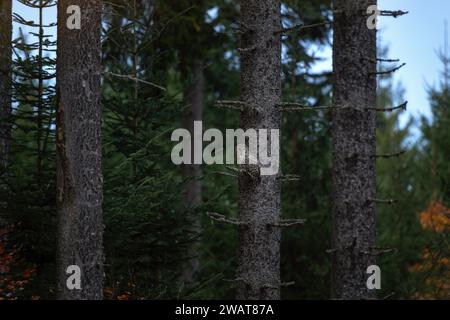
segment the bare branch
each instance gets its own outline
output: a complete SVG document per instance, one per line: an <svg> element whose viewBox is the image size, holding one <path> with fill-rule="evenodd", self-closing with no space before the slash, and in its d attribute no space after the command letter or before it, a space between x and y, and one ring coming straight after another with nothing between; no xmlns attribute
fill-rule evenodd
<svg viewBox="0 0 450 320"><path fill-rule="evenodd" d="M243 110L251 108L251 106L245 102L241 101L229 100L218 100L220 101L216 101L215 106L218 108L226 108L230 109L243 111Z"/></svg>
<svg viewBox="0 0 450 320"><path fill-rule="evenodd" d="M283 282L279 285L282 287L287 287L295 285L295 281L291 281L289 282Z"/></svg>
<svg viewBox="0 0 450 320"><path fill-rule="evenodd" d="M218 171L215 171L211 173L221 175L226 176L227 176L235 178L238 178L238 176L231 173Z"/></svg>
<svg viewBox="0 0 450 320"><path fill-rule="evenodd" d="M238 48L237 50L241 53L250 52L255 50L261 45L257 44L250 47L246 48Z"/></svg>
<svg viewBox="0 0 450 320"><path fill-rule="evenodd" d="M377 256L382 255L388 253L390 253L394 251L394 249L390 248L383 248L375 247L368 251L362 251L360 252L369 255Z"/></svg>
<svg viewBox="0 0 450 320"><path fill-rule="evenodd" d="M316 27L323 26L331 24L331 22L327 21L323 21L325 22L322 22L311 24L310 25L298 24L288 28L284 28L274 32L274 36L275 35L283 34L286 35L296 30L296 28L299 32L305 29L313 28Z"/></svg>
<svg viewBox="0 0 450 320"><path fill-rule="evenodd" d="M247 169L243 169L230 166L226 166L227 169L231 171L235 172L239 174L244 174L252 178L259 178L259 176L260 172L252 171Z"/></svg>
<svg viewBox="0 0 450 320"><path fill-rule="evenodd" d="M283 175L278 178L283 182L298 181L302 180L301 179L299 175L287 174L288 175Z"/></svg>
<svg viewBox="0 0 450 320"><path fill-rule="evenodd" d="M163 91L166 91L167 89L161 86L151 82L134 77L131 75L124 75L118 74L111 72L106 72L103 74L108 74L115 77L130 80L136 82L137 82L152 86L159 89Z"/></svg>
<svg viewBox="0 0 450 320"><path fill-rule="evenodd" d="M395 249L389 248L384 248L374 247L369 250L370 251L363 250L359 251L364 254L376 256L395 251ZM326 250L326 253L330 254L335 253L339 251L339 249L333 248L334 249L330 249ZM352 250L355 248L352 246L348 246L350 247L340 249L341 251Z"/></svg>
<svg viewBox="0 0 450 320"><path fill-rule="evenodd" d="M285 102L278 104L282 111L288 112L297 111L305 111L328 110L348 110L361 111L365 111L370 110L368 111L388 112L392 112L399 109L406 110L407 108L408 100L400 105L395 107L389 108L360 108L352 107L347 105L339 106L320 106L316 107L306 106L302 104L298 103L290 102Z"/></svg>
<svg viewBox="0 0 450 320"><path fill-rule="evenodd" d="M377 61L380 62L393 63L400 62L400 59L382 59L378 58Z"/></svg>
<svg viewBox="0 0 450 320"><path fill-rule="evenodd" d="M392 248L387 248L381 249L383 248L378 248L376 249L377 251L377 255L380 255L393 252L396 250Z"/></svg>
<svg viewBox="0 0 450 320"><path fill-rule="evenodd" d="M223 215L216 213L211 212L207 212L207 216L213 220L218 222L227 223L229 224L241 226L242 225L248 225L248 223L240 221L236 219L230 218L228 218Z"/></svg>
<svg viewBox="0 0 450 320"><path fill-rule="evenodd" d="M283 102L278 105L282 110L283 111L288 111L286 112L295 111L309 111L322 110L326 110L335 108L336 107L326 106L316 106L318 107L307 106L299 103L291 102Z"/></svg>
<svg viewBox="0 0 450 320"><path fill-rule="evenodd" d="M400 201L393 199L369 199L370 202L372 202L376 203L392 205L397 203Z"/></svg>
<svg viewBox="0 0 450 320"><path fill-rule="evenodd" d="M408 101L405 101L405 102L398 106L390 108L373 108L372 110L378 111L379 112L391 112L402 109L400 110L406 111L407 109Z"/></svg>
<svg viewBox="0 0 450 320"><path fill-rule="evenodd" d="M243 278L237 278L235 279L223 279L223 281L230 282L231 282L233 287L236 286L236 282L241 282L245 284L248 284L249 282Z"/></svg>
<svg viewBox="0 0 450 320"><path fill-rule="evenodd" d="M383 297L382 300L386 300L390 298L396 294L395 292L391 292L391 293Z"/></svg>
<svg viewBox="0 0 450 320"><path fill-rule="evenodd" d="M396 153L390 154L381 154L373 156L373 157L378 158L391 158L398 157L406 153L408 151L406 150L402 150Z"/></svg>
<svg viewBox="0 0 450 320"><path fill-rule="evenodd" d="M223 281L232 282L244 282L246 281L242 278L237 278L235 279L223 279Z"/></svg>
<svg viewBox="0 0 450 320"><path fill-rule="evenodd" d="M303 225L306 223L306 219L282 219L284 220L280 220L278 223L270 224L269 225L276 227L282 228L294 226L299 225Z"/></svg>
<svg viewBox="0 0 450 320"><path fill-rule="evenodd" d="M388 70L376 72L371 73L369 74L384 75L396 72L397 71L406 65L406 63L402 63L402 64L394 68Z"/></svg>
<svg viewBox="0 0 450 320"><path fill-rule="evenodd" d="M396 18L405 15L409 13L410 12L406 11L407 12L399 10L394 11L386 10L382 10L378 13L380 13L380 16L390 16Z"/></svg>
<svg viewBox="0 0 450 320"><path fill-rule="evenodd" d="M237 282L241 282L245 284L249 284L250 282L250 281L243 278L237 278L235 279L223 279L223 281L235 283ZM291 281L289 282L280 282L279 285L281 287L287 287L295 285L295 281ZM263 288L272 289L278 289L278 286L277 286L270 284L266 284L262 285Z"/></svg>
<svg viewBox="0 0 450 320"><path fill-rule="evenodd" d="M295 285L295 282L293 281L289 282L283 282L279 283L279 286L282 287L287 287ZM271 289L278 289L278 286L276 286L268 284L265 284L261 287Z"/></svg>

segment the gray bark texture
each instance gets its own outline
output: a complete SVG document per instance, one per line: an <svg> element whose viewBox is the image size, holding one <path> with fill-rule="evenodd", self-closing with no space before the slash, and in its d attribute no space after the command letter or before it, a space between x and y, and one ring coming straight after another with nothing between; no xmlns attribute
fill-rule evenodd
<svg viewBox="0 0 450 320"><path fill-rule="evenodd" d="M281 189L278 175L252 177L242 171L239 175L239 196L238 200L239 212L239 220L246 225L238 225L238 241L236 287L237 299L280 299L280 247L281 233L279 228L274 226L280 221L280 195ZM281 30L281 4L279 0L241 0L241 7L242 36L241 45L241 100L252 107L241 112L241 128L245 130L250 128L257 129L280 129L281 117L279 106L281 95L281 38L277 31ZM245 170L246 166L240 168Z"/></svg>
<svg viewBox="0 0 450 320"><path fill-rule="evenodd" d="M198 60L194 62L192 70L192 78L191 83L185 91L185 99L189 104L189 109L183 120L183 127L190 131L192 140L190 145L194 146L194 121L203 121L203 115L204 93L205 88L204 73L204 67L202 61ZM202 202L202 183L200 179L202 172L200 165L192 164L190 165L183 165L182 170L182 175L186 182L183 187L183 199L185 208L195 214L198 207ZM200 242L198 238L194 240L188 253L189 259L183 269L183 280L188 283L192 283L196 274L200 268L199 251ZM193 235L198 237L201 232L201 216L193 216ZM192 147L191 158L193 162L194 157L194 149Z"/></svg>
<svg viewBox="0 0 450 320"><path fill-rule="evenodd" d="M2 0L0 3L0 118L0 169L3 173L8 164L8 160L9 156L11 139L11 92L12 48L12 0Z"/></svg>
<svg viewBox="0 0 450 320"><path fill-rule="evenodd" d="M57 179L58 233L58 264L57 268L58 278L58 299L67 300L97 300L103 298L103 284L104 280L103 259L102 184L101 157L101 113L100 96L101 74L101 22L102 0L58 0L57 92L58 96L57 115ZM69 265L78 265L81 269L81 290L69 290L65 284L68 277L66 270ZM66 12L69 5L78 5L81 9L81 30L71 30L66 27L67 16Z"/></svg>
<svg viewBox="0 0 450 320"><path fill-rule="evenodd" d="M369 30L366 24L367 18L366 11L369 6L377 3L373 0L333 0L335 13L334 23L333 60L334 80L333 107L350 107L351 109L340 110L333 109L332 124L332 157L333 161L332 182L332 296L337 299L370 299L375 297L374 290L369 290L366 285L368 274L366 274L367 267L376 263L374 252L376 235L375 224L375 206L376 180L375 163L376 141L376 102L376 30Z"/></svg>

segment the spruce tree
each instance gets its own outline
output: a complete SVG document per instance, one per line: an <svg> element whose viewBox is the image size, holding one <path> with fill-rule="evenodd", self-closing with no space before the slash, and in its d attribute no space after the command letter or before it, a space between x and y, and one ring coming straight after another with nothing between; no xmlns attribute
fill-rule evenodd
<svg viewBox="0 0 450 320"><path fill-rule="evenodd" d="M102 0L59 0L58 5L58 37L57 62L57 195L58 217L58 259L57 263L58 285L58 298L70 300L87 299L95 300L103 298L103 224L102 213L103 183L101 163L102 156L101 143L101 107L100 103L101 63L101 32ZM69 29L67 23L69 17L67 13L69 5L79 6L81 14L80 29ZM67 284L69 266L77 266L81 273L81 289L70 289Z"/></svg>

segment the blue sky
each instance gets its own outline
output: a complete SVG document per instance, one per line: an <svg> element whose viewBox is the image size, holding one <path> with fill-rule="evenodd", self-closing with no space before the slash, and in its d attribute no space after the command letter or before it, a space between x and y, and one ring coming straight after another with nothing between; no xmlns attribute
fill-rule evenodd
<svg viewBox="0 0 450 320"><path fill-rule="evenodd" d="M439 85L439 77L443 67L437 55L437 51L444 48L444 21L447 20L450 28L450 0L378 0L379 10L398 10L409 11L407 15L395 19L391 17L379 17L379 38L381 46L389 46L389 58L398 59L408 64L393 75L396 83L400 82L405 89L405 99L409 101L408 110L401 119L402 125L411 117L418 118L422 115L431 118L430 108L428 99L427 86ZM317 67L319 69L326 69L331 70L331 49L326 49L319 55L327 59Z"/></svg>
<svg viewBox="0 0 450 320"><path fill-rule="evenodd" d="M388 17L381 18L381 42L390 47L390 55L395 58L399 58L408 64L395 74L395 79L402 82L406 90L406 97L409 102L409 115L416 117L422 114L430 118L430 108L426 89L427 85L438 85L443 66L437 55L438 50L444 50L444 21L450 22L450 0L379 0L380 9L401 9L405 11L410 11L408 15L395 19Z"/></svg>
<svg viewBox="0 0 450 320"><path fill-rule="evenodd" d="M437 56L436 51L444 47L444 20L450 21L450 0L378 0L379 8L383 10L400 10L409 11L408 15L396 19L389 17L381 17L379 22L381 46L389 46L390 57L399 58L408 64L395 74L395 82L401 82L406 91L404 96L409 102L409 109L403 117L402 122L406 121L408 117L418 117L422 114L430 118L430 111L426 87L428 85L437 85L442 66ZM37 22L37 11L27 9L16 0L14 4L14 11L20 14L25 18L30 20L35 19ZM331 69L330 49L326 49L320 54L328 59L316 67L319 69ZM45 11L45 24L56 20L56 8L52 8Z"/></svg>

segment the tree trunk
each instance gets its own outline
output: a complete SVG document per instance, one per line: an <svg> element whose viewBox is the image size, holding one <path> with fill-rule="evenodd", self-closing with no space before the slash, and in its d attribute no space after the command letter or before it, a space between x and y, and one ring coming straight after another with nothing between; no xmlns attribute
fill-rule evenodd
<svg viewBox="0 0 450 320"><path fill-rule="evenodd" d="M11 89L12 47L12 0L2 0L0 3L0 109L0 162L0 171L3 173L8 165L11 139Z"/></svg>
<svg viewBox="0 0 450 320"><path fill-rule="evenodd" d="M236 285L238 299L280 299L280 242L281 234L279 228L275 226L278 222L280 217L280 184L278 175L251 177L245 173L239 173L239 220L247 225L238 226L238 241ZM241 21L243 34L241 41L242 52L241 57L241 101L252 107L241 112L241 128L245 130L250 129L280 129L281 119L279 105L281 98L281 40L278 32L281 28L281 5L279 0L242 0L241 5ZM245 170L245 165L240 168Z"/></svg>
<svg viewBox="0 0 450 320"><path fill-rule="evenodd" d="M102 186L101 157L101 114L100 95L101 73L101 22L102 0L58 0L57 92L58 96L57 115L57 190L58 222L58 299L85 299L94 300L103 298L103 259ZM81 30L71 30L66 27L68 5L78 5L81 9ZM66 284L69 275L65 273L69 265L77 265L81 270L81 290L69 290Z"/></svg>
<svg viewBox="0 0 450 320"><path fill-rule="evenodd" d="M375 264L375 240L376 236L375 223L375 206L374 202L376 190L375 156L376 148L376 111L374 110L376 102L376 30L370 30L366 23L368 17L365 13L370 5L377 4L372 0L333 0L335 13L334 23L333 59L334 79L333 104L335 108L346 106L353 109L338 110L333 109L332 132L332 155L333 159L332 182L332 296L338 299L366 299L375 297L373 290L369 290L366 285L367 277L367 267Z"/></svg>
<svg viewBox="0 0 450 320"><path fill-rule="evenodd" d="M194 139L194 121L203 121L203 115L204 93L205 88L203 66L202 62L199 60L194 63L192 70L193 79L191 85L185 90L185 99L190 105L190 109L183 119L183 127L187 129L191 134L191 138ZM183 199L186 209L194 213L193 220L193 230L194 236L198 236L201 231L201 216L197 215L196 211L202 200L202 185L199 179L202 174L201 166L196 163L191 165L183 165L182 170L183 177L186 181L184 185L183 195ZM193 243L188 253L189 259L183 270L183 280L188 283L194 282L194 277L200 266L199 255L199 241L197 238ZM192 149L191 155L192 161L194 158L194 149ZM193 139L191 145L194 145Z"/></svg>

